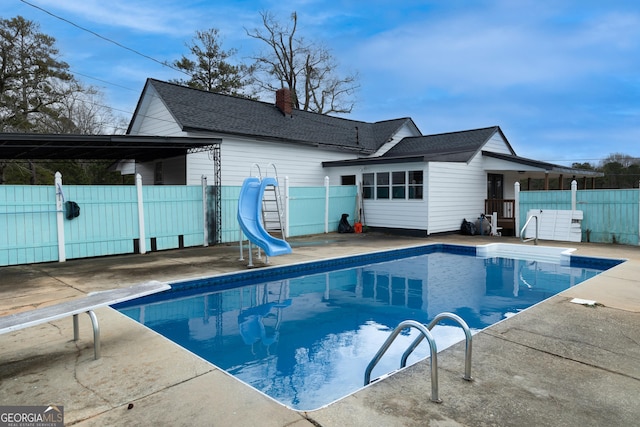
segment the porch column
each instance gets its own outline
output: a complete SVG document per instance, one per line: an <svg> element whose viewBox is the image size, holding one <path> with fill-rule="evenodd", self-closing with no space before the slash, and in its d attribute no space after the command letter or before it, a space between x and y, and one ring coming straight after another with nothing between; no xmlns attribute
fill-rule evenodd
<svg viewBox="0 0 640 427"><path fill-rule="evenodd" d="M563 176L564 175L560 174L558 180L559 178L559 190L563 190Z"/></svg>
<svg viewBox="0 0 640 427"><path fill-rule="evenodd" d="M549 190L549 173L547 172L545 172L544 185L544 190L547 191Z"/></svg>

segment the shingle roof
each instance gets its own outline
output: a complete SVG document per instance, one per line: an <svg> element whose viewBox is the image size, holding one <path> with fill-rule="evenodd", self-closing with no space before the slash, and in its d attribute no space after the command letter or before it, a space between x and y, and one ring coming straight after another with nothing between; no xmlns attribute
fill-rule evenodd
<svg viewBox="0 0 640 427"><path fill-rule="evenodd" d="M389 140L398 129L407 122L414 124L410 118L404 118L372 123L357 121L294 109L290 116L285 116L274 104L199 90L149 78L146 83L154 88L181 128L185 131L201 131L219 134L251 136L269 140L311 144L328 148L348 149L363 153L372 153Z"/></svg>
<svg viewBox="0 0 640 427"><path fill-rule="evenodd" d="M499 126L494 126L485 128L424 136L414 137L406 137L387 152L383 157L393 157L422 156L425 161L440 161L463 162L469 161L489 140L497 132L501 132Z"/></svg>

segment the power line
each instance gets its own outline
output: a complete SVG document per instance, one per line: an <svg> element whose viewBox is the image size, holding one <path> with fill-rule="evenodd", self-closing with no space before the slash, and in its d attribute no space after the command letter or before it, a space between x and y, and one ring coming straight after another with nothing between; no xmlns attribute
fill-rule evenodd
<svg viewBox="0 0 640 427"><path fill-rule="evenodd" d="M190 76L190 74L167 63L156 59L150 56L136 50L128 47L116 41L89 29L81 26L66 18L57 15L39 6L33 4L25 0L19 0L27 5L39 10L53 17L69 24L81 30L89 33L101 39L149 60L157 63L163 66Z"/></svg>
<svg viewBox="0 0 640 427"><path fill-rule="evenodd" d="M130 91L134 92L138 92L138 90L134 89L115 83L105 80L81 73L72 69L70 70L73 74L82 76L93 80L117 87Z"/></svg>

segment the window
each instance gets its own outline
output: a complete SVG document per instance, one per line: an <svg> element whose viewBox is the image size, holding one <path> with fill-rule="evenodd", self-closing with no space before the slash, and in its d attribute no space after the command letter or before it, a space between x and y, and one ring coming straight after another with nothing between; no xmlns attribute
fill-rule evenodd
<svg viewBox="0 0 640 427"><path fill-rule="evenodd" d="M356 176L354 175L348 175L344 176L341 176L341 185L356 185Z"/></svg>
<svg viewBox="0 0 640 427"><path fill-rule="evenodd" d="M405 199L406 189L406 171L401 171L399 172L392 172L392 199Z"/></svg>
<svg viewBox="0 0 640 427"><path fill-rule="evenodd" d="M366 173L362 174L363 199L373 199L382 200L389 199L404 200L408 199L423 200L423 171L400 171L388 172Z"/></svg>
<svg viewBox="0 0 640 427"><path fill-rule="evenodd" d="M376 173L376 199L389 199L389 175L388 171L383 173Z"/></svg>
<svg viewBox="0 0 640 427"><path fill-rule="evenodd" d="M408 182L409 195L409 199L423 199L423 171L409 171L408 174L409 179Z"/></svg>
<svg viewBox="0 0 640 427"><path fill-rule="evenodd" d="M363 195L363 199L373 199L374 179L374 174L372 173L363 173L362 177L363 189L362 187Z"/></svg>

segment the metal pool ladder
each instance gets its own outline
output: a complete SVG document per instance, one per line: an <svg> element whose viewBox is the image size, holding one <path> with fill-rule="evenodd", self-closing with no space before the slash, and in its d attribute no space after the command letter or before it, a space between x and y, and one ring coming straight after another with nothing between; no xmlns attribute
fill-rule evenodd
<svg viewBox="0 0 640 427"><path fill-rule="evenodd" d="M463 328L465 335L465 370L463 379L467 381L473 381L471 374L472 340L472 336L469 327L463 319L452 313L444 312L439 314L427 325L425 325L413 320L406 320L400 323L382 345L365 370L364 385L371 383L371 372L403 329L412 327L418 329L421 334L415 339L403 354L401 360L401 368L406 367L407 360L409 356L426 337L430 347L430 354L431 360L430 364L431 382L431 401L438 403L443 402L438 396L437 348L436 343L430 331L437 323L444 319L450 319L455 321Z"/></svg>

